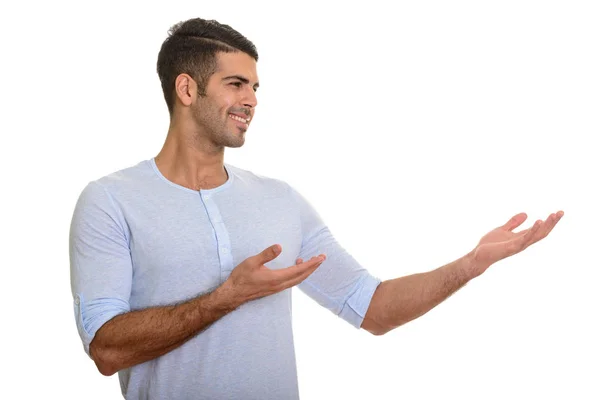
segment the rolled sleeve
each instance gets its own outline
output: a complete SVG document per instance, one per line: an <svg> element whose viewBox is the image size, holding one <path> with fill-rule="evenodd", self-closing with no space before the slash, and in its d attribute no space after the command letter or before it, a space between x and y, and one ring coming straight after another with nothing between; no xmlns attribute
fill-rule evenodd
<svg viewBox="0 0 600 400"><path fill-rule="evenodd" d="M84 188L76 204L71 223L69 241L71 284L76 325L85 351L89 356L89 346L99 328L116 315L130 311L129 300L131 292L132 274L132 266L128 236L124 219L107 191L98 182L91 182Z"/></svg>
<svg viewBox="0 0 600 400"><path fill-rule="evenodd" d="M374 293L381 281L381 280L367 273L358 285L357 289L351 295L345 303L339 315L342 318L347 321L355 327L360 328L369 306Z"/></svg>
<svg viewBox="0 0 600 400"><path fill-rule="evenodd" d="M320 304L355 327L360 328L374 293L381 280L371 274L338 243L318 213L306 199L291 186L290 192L299 215L303 238L301 247L298 257L306 260L321 253L326 254L327 258L320 267L297 287Z"/></svg>
<svg viewBox="0 0 600 400"><path fill-rule="evenodd" d="M74 295L74 310L77 328L79 334L85 351L89 355L89 346L99 328L111 319L120 314L125 313L130 311L129 303L122 300L114 298L98 299L87 302L81 293Z"/></svg>

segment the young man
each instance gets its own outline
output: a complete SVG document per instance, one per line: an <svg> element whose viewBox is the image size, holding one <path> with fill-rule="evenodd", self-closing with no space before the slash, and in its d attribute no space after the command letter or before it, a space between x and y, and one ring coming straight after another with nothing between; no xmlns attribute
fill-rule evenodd
<svg viewBox="0 0 600 400"><path fill-rule="evenodd" d="M483 237L477 247L460 259L432 271L382 282L372 275L338 244L316 211L294 188L282 181L257 175L224 162L224 148L242 146L257 105L256 91L259 85L256 67L258 56L254 44L230 27L211 20L194 19L175 25L159 51L157 68L171 120L165 144L157 156L89 183L82 191L74 211L70 235L71 280L77 326L86 351L104 376L119 373L123 396L133 399L298 399L298 391L291 316L291 289L294 285L352 325L379 336L424 314L494 263L519 252L547 235L563 215L561 211L525 230L513 232L527 217L521 213Z"/></svg>

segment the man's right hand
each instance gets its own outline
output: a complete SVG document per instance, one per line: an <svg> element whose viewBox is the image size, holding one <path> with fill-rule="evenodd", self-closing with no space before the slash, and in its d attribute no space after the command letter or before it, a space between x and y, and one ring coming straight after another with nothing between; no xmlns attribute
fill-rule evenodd
<svg viewBox="0 0 600 400"><path fill-rule="evenodd" d="M305 262L297 263L294 265L286 268L274 270L268 268L264 264L276 258L280 254L282 250L280 245L276 244L267 248L260 253L250 257L245 260L236 267L222 286L235 297L236 303L240 304L259 298L274 294L296 285L300 283L319 267L326 258L324 254L316 256Z"/></svg>

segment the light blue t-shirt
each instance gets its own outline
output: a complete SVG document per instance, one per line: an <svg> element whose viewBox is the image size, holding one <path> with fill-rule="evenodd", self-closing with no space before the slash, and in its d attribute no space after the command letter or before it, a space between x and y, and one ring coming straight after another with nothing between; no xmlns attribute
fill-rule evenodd
<svg viewBox="0 0 600 400"><path fill-rule="evenodd" d="M372 275L338 244L323 221L307 200L285 181L258 175L225 163L228 180L217 188L195 191L165 179L152 158L88 183L81 193L74 211L70 233L71 283L77 327L86 352L97 330L114 316L128 311L183 302L213 290L224 282L235 267L246 259L277 243L282 246L282 254L265 266L276 269L292 266L298 256L306 260L323 252L327 257L320 267L298 286L306 294L356 328L360 327L374 292L381 281ZM122 393L126 399L240 399L283 400L299 398L292 326L291 288L282 292L246 303L217 321L183 345L155 359L118 372Z"/></svg>

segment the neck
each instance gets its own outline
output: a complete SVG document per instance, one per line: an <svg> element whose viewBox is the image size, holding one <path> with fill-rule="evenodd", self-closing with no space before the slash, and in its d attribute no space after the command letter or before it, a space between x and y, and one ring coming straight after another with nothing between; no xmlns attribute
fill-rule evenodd
<svg viewBox="0 0 600 400"><path fill-rule="evenodd" d="M186 135L179 127L171 125L164 144L159 153L155 158L156 165L165 178L177 184L194 190L209 189L220 186L227 181L228 177L224 167L224 147L217 147L205 140L205 136L195 133Z"/></svg>

